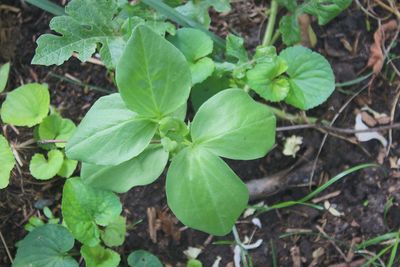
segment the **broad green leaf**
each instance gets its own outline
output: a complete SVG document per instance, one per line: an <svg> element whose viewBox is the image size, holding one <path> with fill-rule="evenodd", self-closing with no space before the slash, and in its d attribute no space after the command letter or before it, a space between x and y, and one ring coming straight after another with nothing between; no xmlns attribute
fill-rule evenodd
<svg viewBox="0 0 400 267"><path fill-rule="evenodd" d="M10 175L11 172L15 165L15 161L14 156L8 142L3 135L0 135L0 166L1 164L0 173L0 189L3 189L7 187L9 183Z"/></svg>
<svg viewBox="0 0 400 267"><path fill-rule="evenodd" d="M190 0L184 5L177 7L176 10L183 15L199 22L208 28L210 24L211 20L210 16L208 11L211 6L218 12L227 12L231 9L230 5L229 0L201 0L203 1Z"/></svg>
<svg viewBox="0 0 400 267"><path fill-rule="evenodd" d="M270 101L275 102L283 100L288 94L290 85L286 78L279 76L286 71L288 67L286 62L279 57L275 57L275 59L270 62L265 62L257 64L255 67L247 72L247 77L248 85L263 98Z"/></svg>
<svg viewBox="0 0 400 267"><path fill-rule="evenodd" d="M287 62L288 66L287 73L289 77L290 90L286 99L285 100L287 103L304 110L310 109L323 103L331 95L335 88L335 81L333 72L329 63L323 56L304 47L300 46L296 46L285 49L278 55Z"/></svg>
<svg viewBox="0 0 400 267"><path fill-rule="evenodd" d="M318 25L325 25L347 8L352 4L352 0L307 0L301 7L304 12L312 15L318 17Z"/></svg>
<svg viewBox="0 0 400 267"><path fill-rule="evenodd" d="M192 75L192 82L193 84L197 84L202 82L210 76L211 76L214 71L215 67L213 60L207 57L206 57L199 60L195 63L194 64L190 64L190 68Z"/></svg>
<svg viewBox="0 0 400 267"><path fill-rule="evenodd" d="M122 210L122 207L118 197L113 192L93 188L84 184L83 183L80 178L71 178L66 181L63 189L62 208L63 217L67 226L77 240L88 246L95 246L99 244L100 240L100 231L99 226L105 227L114 221L118 217Z"/></svg>
<svg viewBox="0 0 400 267"><path fill-rule="evenodd" d="M213 73L215 67L212 59L205 57L213 52L213 41L208 35L201 31L196 29L188 28L182 28L177 31L175 35L168 38L171 43L175 46L182 52L189 63L191 71L192 77L192 84L196 84L202 82L209 76Z"/></svg>
<svg viewBox="0 0 400 267"><path fill-rule="evenodd" d="M198 261L200 260L194 259L190 259L188 262L186 267L203 267L203 266L202 262Z"/></svg>
<svg viewBox="0 0 400 267"><path fill-rule="evenodd" d="M221 91L230 87L230 79L225 75L221 76L214 74L209 77L203 82L194 86L191 92L191 101L193 108L197 111L203 103L216 94Z"/></svg>
<svg viewBox="0 0 400 267"><path fill-rule="evenodd" d="M182 28L177 31L175 36L172 36L167 39L180 50L189 62L195 62L200 59L212 53L213 49L213 41L208 35L201 31L196 29L190 28Z"/></svg>
<svg viewBox="0 0 400 267"><path fill-rule="evenodd" d="M86 115L78 127L75 133L66 145L66 153L68 158L99 165L118 165L138 155L147 147L155 133L157 124L142 118L135 113L127 109L119 94L113 94L101 98L96 102Z"/></svg>
<svg viewBox="0 0 400 267"><path fill-rule="evenodd" d="M105 244L105 245L109 247L118 246L122 245L125 239L126 229L126 220L123 216L119 216L107 226L105 228L101 233L101 238Z"/></svg>
<svg viewBox="0 0 400 267"><path fill-rule="evenodd" d="M29 233L26 237L17 244L18 247L16 256L14 260L13 267L78 267L77 261L67 254L74 247L74 238L64 226L53 224L48 224L36 228Z"/></svg>
<svg viewBox="0 0 400 267"><path fill-rule="evenodd" d="M168 153L160 146L153 146L151 145L139 155L119 165L113 166L100 166L84 163L82 165L81 173L83 182L90 186L102 189L109 190L120 193L126 192L135 186L146 185L151 183L157 179L162 173L168 161Z"/></svg>
<svg viewBox="0 0 400 267"><path fill-rule="evenodd" d="M107 248L103 248L102 246L98 245L94 247L90 247L90 246L85 245L83 246L82 246L80 251L85 261L86 267L118 267L120 262L120 255L116 252L112 250Z"/></svg>
<svg viewBox="0 0 400 267"><path fill-rule="evenodd" d="M32 158L30 162L29 168L31 175L35 178L39 180L48 180L52 178L57 175L61 168L64 160L64 156L62 152L58 150L50 150L47 155L47 159L41 153L36 153Z"/></svg>
<svg viewBox="0 0 400 267"><path fill-rule="evenodd" d="M297 8L297 4L296 0L277 0L278 4L283 6L293 13L296 9Z"/></svg>
<svg viewBox="0 0 400 267"><path fill-rule="evenodd" d="M71 159L64 158L63 164L62 165L60 169L57 174L58 175L64 178L68 178L72 176L72 175L76 169L78 162L74 160L69 160Z"/></svg>
<svg viewBox="0 0 400 267"><path fill-rule="evenodd" d="M7 97L2 106L1 111L1 118L5 123L17 126L24 126L31 127L42 122L42 121L47 115L49 111L50 101L50 97L48 89L46 85L33 83L31 84L27 84L20 87L7 94Z"/></svg>
<svg viewBox="0 0 400 267"><path fill-rule="evenodd" d="M248 192L245 185L223 160L211 152L198 146L194 145L183 150L176 156L173 159L167 175L166 184L166 190L168 205L179 220L189 227L215 235L222 236L230 232L235 222L247 205L248 197Z"/></svg>
<svg viewBox="0 0 400 267"><path fill-rule="evenodd" d="M6 87L9 75L10 69L10 63L6 63L0 67L0 93L4 91Z"/></svg>
<svg viewBox="0 0 400 267"><path fill-rule="evenodd" d="M228 34L226 38L226 55L238 59L238 64L249 61L248 60L248 55L246 50L244 46L244 42L243 38L236 36L232 34Z"/></svg>
<svg viewBox="0 0 400 267"><path fill-rule="evenodd" d="M137 26L129 41L116 70L116 78L118 87L122 97L127 107L140 115L158 119L173 112L183 105L187 100L190 92L191 80L191 76L189 67L182 53L170 43L145 26Z"/></svg>
<svg viewBox="0 0 400 267"><path fill-rule="evenodd" d="M163 266L159 259L155 256L149 252L142 250L138 250L129 254L127 261L128 261L128 265L132 267L163 267Z"/></svg>
<svg viewBox="0 0 400 267"><path fill-rule="evenodd" d="M60 65L71 57L74 52L77 52L78 58L82 61L88 60L94 53L98 44L101 44L100 55L105 63L110 67L116 65L118 58L113 57L116 51L113 47L120 47L121 42L123 42L122 37L114 30L118 26L114 18L117 13L118 4L113 0L73 0L66 6L66 15L54 17L50 23L50 28L61 35L47 34L43 34L37 41L38 46L34 57L31 64L50 65L54 64Z"/></svg>
<svg viewBox="0 0 400 267"><path fill-rule="evenodd" d="M288 45L293 45L301 42L301 33L298 21L297 14L293 14L291 15L287 15L282 17L279 24L279 30L282 35L282 39L285 44Z"/></svg>
<svg viewBox="0 0 400 267"><path fill-rule="evenodd" d="M199 109L193 120L191 127L191 135L195 145L207 149L220 156L232 159L236 159L247 160L259 158L265 155L275 142L275 127L276 121L274 116L266 106L256 102L246 93L240 89L228 89L217 94L204 103Z"/></svg>
<svg viewBox="0 0 400 267"><path fill-rule="evenodd" d="M38 137L42 140L61 140L68 141L75 131L76 127L74 123L69 119L63 119L60 115L56 114L52 114L44 119L38 128ZM55 146L61 148L65 148L65 143L56 143Z"/></svg>

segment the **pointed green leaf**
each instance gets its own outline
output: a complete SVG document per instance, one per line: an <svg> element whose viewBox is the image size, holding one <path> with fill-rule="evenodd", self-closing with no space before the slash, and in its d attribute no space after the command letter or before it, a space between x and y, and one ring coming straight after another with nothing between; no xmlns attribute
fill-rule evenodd
<svg viewBox="0 0 400 267"><path fill-rule="evenodd" d="M54 17L50 23L50 28L61 35L43 34L37 41L38 47L31 64L50 65L54 64L60 65L71 57L74 52L78 52L78 58L82 61L88 60L94 53L98 44L101 44L100 54L103 60L110 67L116 65L118 58L114 58L113 46L118 43L123 42L122 37L117 34L114 29L117 24L114 18L117 13L118 6L116 1L104 0L73 0L66 6L66 15Z"/></svg>
<svg viewBox="0 0 400 267"><path fill-rule="evenodd" d="M118 216L109 225L105 227L104 231L101 232L101 238L105 244L105 245L109 247L118 246L122 245L125 239L126 231L126 218L122 217L123 216Z"/></svg>
<svg viewBox="0 0 400 267"><path fill-rule="evenodd" d="M132 267L163 267L162 263L160 261L157 257L150 253L146 251L142 250L138 250L129 254L128 259L128 265Z"/></svg>
<svg viewBox="0 0 400 267"><path fill-rule="evenodd" d="M71 178L66 181L63 190L62 211L65 222L69 229L77 240L88 246L96 246L100 241L100 230L98 225L105 227L114 221L116 217L118 217L122 210L122 207L118 197L113 192L93 188L82 183L81 178Z"/></svg>
<svg viewBox="0 0 400 267"><path fill-rule="evenodd" d="M64 178L68 178L72 176L77 166L78 162L74 160L72 160L65 158L61 167L57 174L58 175Z"/></svg>
<svg viewBox="0 0 400 267"><path fill-rule="evenodd" d="M187 100L189 95L191 83L191 76L189 66L181 52L169 42L145 26L138 26L129 40L126 48L116 70L116 78L118 87L122 97L128 108L143 116L148 116L154 118L160 118L173 112L183 105Z"/></svg>
<svg viewBox="0 0 400 267"><path fill-rule="evenodd" d="M99 245L94 247L90 247L90 246L85 245L81 247L81 253L84 259L86 264L85 266L88 267L118 267L120 262L120 255L111 249L105 248Z"/></svg>
<svg viewBox="0 0 400 267"><path fill-rule="evenodd" d="M276 121L274 116L266 106L256 102L246 93L242 90L238 89L228 89L217 94L204 103L199 109L193 120L191 127L191 133L193 141L197 145L207 149L220 156L232 159L238 159L247 160L259 158L265 155L275 142L275 127Z"/></svg>
<svg viewBox="0 0 400 267"><path fill-rule="evenodd" d="M155 133L157 125L151 121L141 118L135 113L127 109L119 94L113 94L101 98L96 102L86 115L78 127L75 133L66 145L66 153L68 158L99 165L118 165L138 155L147 147Z"/></svg>
<svg viewBox="0 0 400 267"><path fill-rule="evenodd" d="M24 239L17 244L18 248L14 262L12 266L17 267L78 267L77 261L67 254L74 247L74 238L64 226L53 224L48 224L36 228L29 233Z"/></svg>
<svg viewBox="0 0 400 267"><path fill-rule="evenodd" d="M305 12L315 16L318 18L318 25L325 25L347 8L352 4L352 0L308 0L303 4L302 9Z"/></svg>
<svg viewBox="0 0 400 267"><path fill-rule="evenodd" d="M0 67L0 93L4 91L6 87L9 75L10 69L10 63L6 63Z"/></svg>
<svg viewBox="0 0 400 267"><path fill-rule="evenodd" d="M74 123L69 119L63 119L60 115L56 114L52 114L44 119L38 128L38 137L42 140L61 140L68 141L70 137L74 134L76 127ZM53 146L63 148L65 147L65 143L57 143Z"/></svg>
<svg viewBox="0 0 400 267"><path fill-rule="evenodd" d="M15 161L14 156L8 142L3 135L0 135L0 162L1 166L0 171L0 189L3 189L7 187L9 183L10 176L10 172L11 172L15 165Z"/></svg>
<svg viewBox="0 0 400 267"><path fill-rule="evenodd" d="M81 175L84 183L97 188L111 190L120 193L126 192L135 186L146 185L151 183L161 175L168 161L168 153L160 146L150 146L136 157L119 165L113 166L100 166L84 163L82 165Z"/></svg>
<svg viewBox="0 0 400 267"><path fill-rule="evenodd" d="M7 97L2 106L1 111L1 118L5 123L17 126L24 126L31 127L42 122L42 121L47 115L49 111L50 101L50 95L47 86L39 84L34 83L30 84L27 84L20 87L7 94Z"/></svg>
<svg viewBox="0 0 400 267"><path fill-rule="evenodd" d="M333 72L329 63L323 56L304 47L300 46L296 46L285 49L278 55L287 62L288 66L287 73L289 77L290 90L286 99L285 100L287 103L304 110L310 109L323 103L331 95L335 88L335 80Z"/></svg>
<svg viewBox="0 0 400 267"><path fill-rule="evenodd" d="M228 234L235 222L247 205L248 197L248 192L246 186L224 161L214 154L205 149L198 147L189 147L181 151L177 156L176 155L173 159L167 175L166 186L167 201L170 208L180 221L189 227L219 236Z"/></svg>
<svg viewBox="0 0 400 267"><path fill-rule="evenodd" d="M50 150L47 155L47 161L43 154L36 153L32 158L30 162L29 169L33 177L39 180L48 180L52 178L57 175L61 168L64 160L64 156L62 152L58 150Z"/></svg>

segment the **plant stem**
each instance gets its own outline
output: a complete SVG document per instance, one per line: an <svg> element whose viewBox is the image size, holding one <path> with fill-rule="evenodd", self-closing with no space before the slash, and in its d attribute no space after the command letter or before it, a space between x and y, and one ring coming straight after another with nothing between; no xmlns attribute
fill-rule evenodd
<svg viewBox="0 0 400 267"><path fill-rule="evenodd" d="M276 0L272 0L271 3L270 9L270 13L266 30L264 36L263 40L262 45L270 45L275 25L276 18L278 10L278 4Z"/></svg>

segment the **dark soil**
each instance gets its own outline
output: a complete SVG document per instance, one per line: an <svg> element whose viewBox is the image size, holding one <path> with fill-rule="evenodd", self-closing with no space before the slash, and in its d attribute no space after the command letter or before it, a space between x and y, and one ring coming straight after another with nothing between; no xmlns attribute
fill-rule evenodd
<svg viewBox="0 0 400 267"><path fill-rule="evenodd" d="M351 255L351 245L400 228L400 182L398 169L390 169L389 159L398 159L400 155L399 132L394 130L392 145L388 157L382 157L382 145L376 141L353 144L353 135L328 136L318 162L319 171L315 173L312 188L325 182L330 178L344 170L361 163L381 162L383 169L367 169L347 176L328 188L320 196L338 191L336 196L328 200L343 215L338 217L327 211L320 211L304 206L297 206L260 215L261 230L250 222L253 217L241 218L237 225L241 238L249 237L254 242L259 239L264 240L260 247L249 252L256 267L273 266L274 257L278 266L295 266L294 261L299 257L303 266L325 266L364 259L360 254ZM112 74L100 66L72 59L61 66L46 67L29 65L33 56L37 37L49 31L48 24L51 18L47 13L17 1L9 0L0 0L0 64L11 60L12 68L8 91L24 83L35 82L48 83L51 91L52 103L64 116L78 123L96 99L105 94L95 89L115 90ZM165 198L164 176L155 183L148 186L135 188L121 197L129 228L125 244L117 249L124 259L132 250L143 249L151 251L169 266L184 266L186 259L183 253L189 246L204 248L199 258L205 266L211 266L219 255L222 259L220 266L233 266L233 246L213 243L217 241L233 241L233 236L211 237L206 234L186 228L180 224L168 209ZM20 169L15 168L10 185L7 189L0 191L0 230L13 257L16 250L15 244L27 234L23 227L32 215L42 216L41 206L48 205L56 216L61 216L60 208L63 179L59 178L43 183L30 178L28 169L29 161L36 149L30 148L18 151L24 164ZM322 27L313 21L312 26L318 37L318 42L315 49L326 57L332 65L338 82L351 80L370 71L363 71L369 56L369 51L377 25L373 19L367 17L357 6L353 6L330 23ZM246 181L263 177L291 167L297 160L282 154L284 138L294 134L304 137L300 157L309 147L318 150L323 138L323 133L311 129L278 133L276 147L264 158L248 162L236 161L228 162L235 172ZM223 37L229 30L245 37L248 48L253 49L259 42L264 20L264 2L238 1L230 14L213 14L212 29ZM334 125L344 128L354 128L355 113L365 105L381 113L390 114L393 106L399 103L393 103L400 77L392 76L392 69L387 65L368 91L364 90L342 112ZM348 99L364 86L369 80L336 91L327 103L307 113L321 120L331 120ZM268 205L301 198L310 192L308 177L304 177L304 184L289 188L278 194L261 199ZM32 138L31 130L21 128L19 133L9 127L3 127L4 133L13 144L21 143ZM0 266L11 266L4 244L0 241ZM150 238L148 222L162 225L156 240ZM384 217L385 204L392 198L394 203ZM391 54L400 55L400 45L392 49ZM400 111L394 115L394 121L399 122ZM148 218L153 208L154 220ZM12 6L15 10L5 8L2 4ZM371 30L367 30L366 22L371 23ZM80 84L74 83L69 79L78 79ZM303 234L282 235L299 232ZM280 121L279 125L288 125ZM400 266L399 260L394 266ZM278 49L284 47L278 44Z"/></svg>

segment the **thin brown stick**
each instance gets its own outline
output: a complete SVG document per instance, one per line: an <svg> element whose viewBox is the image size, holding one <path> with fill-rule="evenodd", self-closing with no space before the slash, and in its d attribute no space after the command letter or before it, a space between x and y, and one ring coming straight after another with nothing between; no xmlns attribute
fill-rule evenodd
<svg viewBox="0 0 400 267"><path fill-rule="evenodd" d="M0 232L0 238L3 244L6 251L8 257L11 263L13 264L13 259L6 243L3 235L2 234L1 230Z"/></svg>
<svg viewBox="0 0 400 267"><path fill-rule="evenodd" d="M328 126L313 124L305 124L289 126L277 127L276 130L278 132L284 131L288 131L304 129L318 129L323 130L328 133L328 134L332 132L333 133L352 134L366 132L371 132L389 130L400 128L400 123L394 123L394 124L375 127L367 129L361 129L361 130L346 128L341 128L332 126Z"/></svg>

